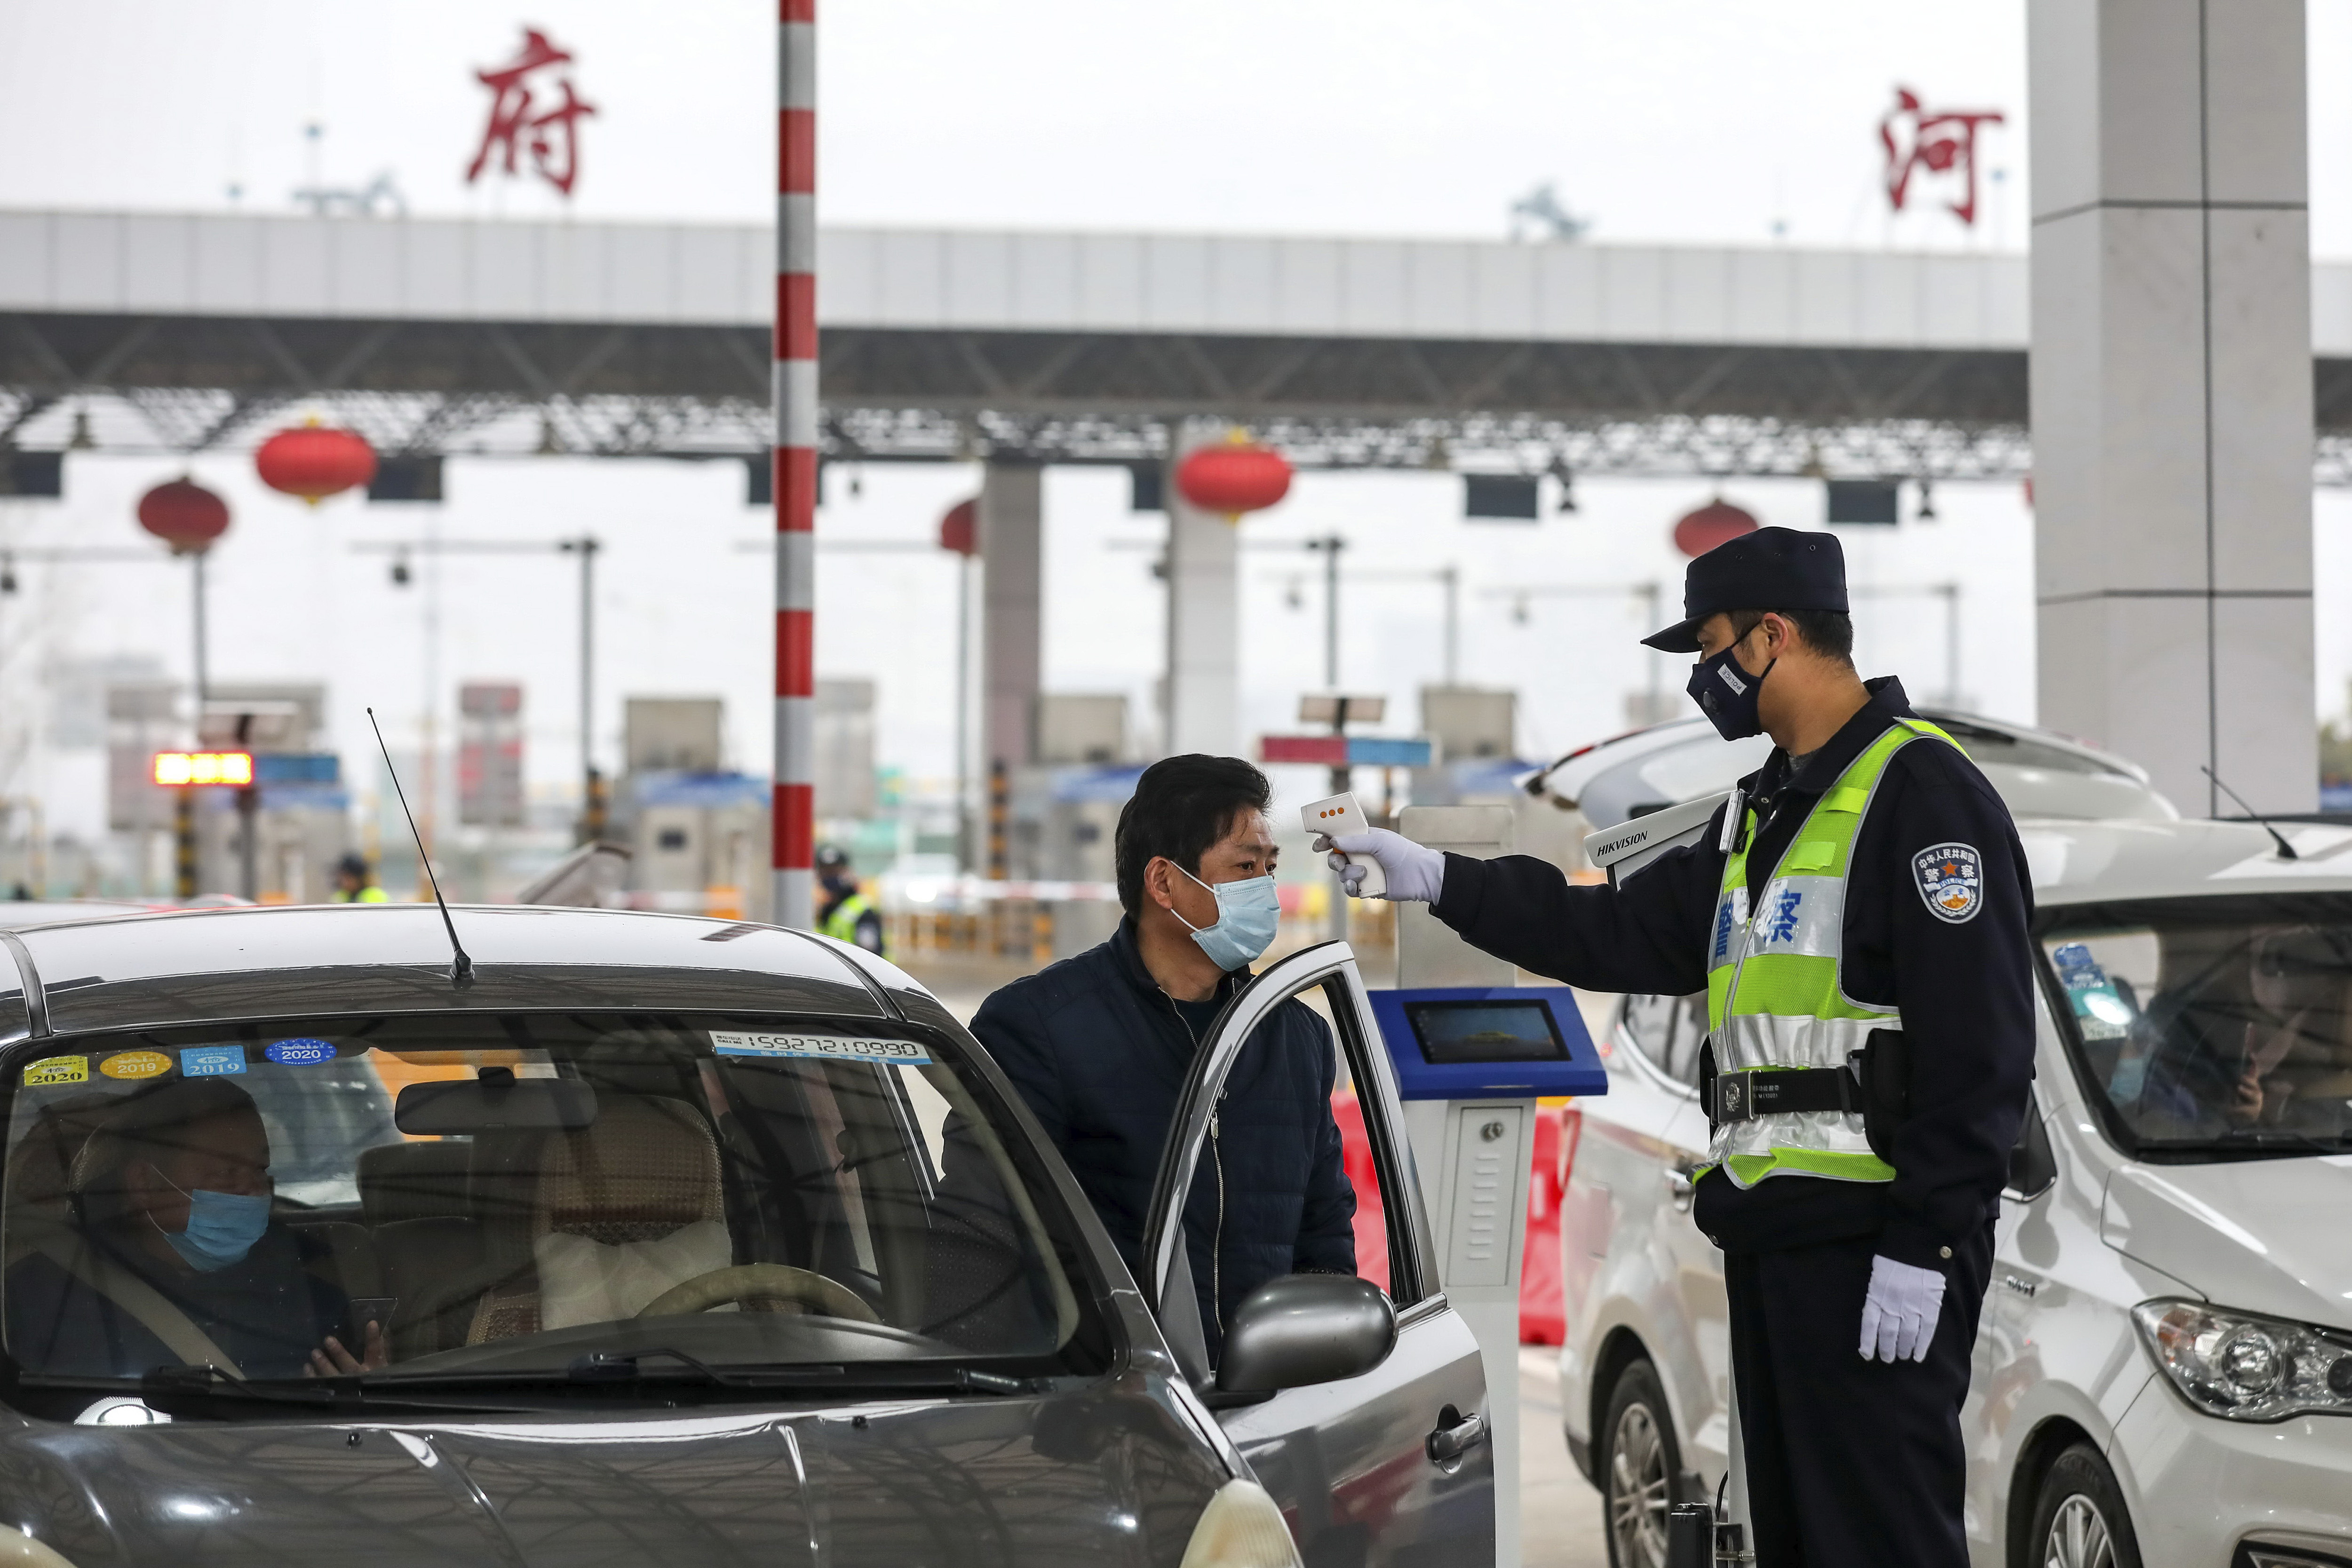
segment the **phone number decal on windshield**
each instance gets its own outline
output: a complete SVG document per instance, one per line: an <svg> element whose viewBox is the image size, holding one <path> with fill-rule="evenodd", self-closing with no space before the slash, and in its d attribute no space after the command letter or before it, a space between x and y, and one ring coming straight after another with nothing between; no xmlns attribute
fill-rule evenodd
<svg viewBox="0 0 2352 1568"><path fill-rule="evenodd" d="M910 1041L826 1036L718 1031L709 1031L715 1054L729 1056L825 1059L915 1066L929 1065L931 1059L922 1047Z"/></svg>

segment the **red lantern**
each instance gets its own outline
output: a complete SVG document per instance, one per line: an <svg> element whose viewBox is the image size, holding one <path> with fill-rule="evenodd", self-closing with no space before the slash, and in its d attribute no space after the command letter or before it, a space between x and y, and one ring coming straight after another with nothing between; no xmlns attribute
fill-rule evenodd
<svg viewBox="0 0 2352 1568"><path fill-rule="evenodd" d="M230 517L226 504L219 496L184 477L156 486L141 498L136 510L137 521L144 530L166 542L174 555L202 554L228 529Z"/></svg>
<svg viewBox="0 0 2352 1568"><path fill-rule="evenodd" d="M1673 541L1677 549L1689 557L1700 556L1731 540L1758 530L1759 523L1750 512L1718 498L1683 517L1674 527Z"/></svg>
<svg viewBox="0 0 2352 1568"><path fill-rule="evenodd" d="M967 556L975 555L979 551L977 504L976 499L965 499L950 509L940 520L939 543L943 550Z"/></svg>
<svg viewBox="0 0 2352 1568"><path fill-rule="evenodd" d="M1277 452L1264 447L1240 442L1197 448L1179 464L1176 478L1178 489L1186 500L1200 510L1222 513L1236 521L1241 513L1272 507L1286 495L1292 478L1292 466Z"/></svg>
<svg viewBox="0 0 2352 1568"><path fill-rule="evenodd" d="M274 489L300 497L314 506L321 499L369 483L376 474L377 459L370 445L356 433L315 423L281 431L264 443L256 454L256 467L261 480Z"/></svg>

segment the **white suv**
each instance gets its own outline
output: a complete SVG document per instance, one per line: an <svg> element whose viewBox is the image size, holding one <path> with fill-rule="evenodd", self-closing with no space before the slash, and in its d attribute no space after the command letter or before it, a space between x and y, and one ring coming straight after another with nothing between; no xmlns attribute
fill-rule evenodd
<svg viewBox="0 0 2352 1568"><path fill-rule="evenodd" d="M2123 822L2023 817L2019 825L2036 881L2035 953L2041 982L2034 1104L2011 1165L1963 1425L1970 1459L1965 1518L1974 1563L1985 1568L2352 1568L2352 830L2319 824L2282 824L2299 858L2287 859L2260 826L2175 819L2168 809ZM1692 1169L1704 1158L1708 1130L1694 1088L1706 1023L1704 997L1624 997L1604 1045L1611 1091L1579 1104L1560 1222L1566 1335L1559 1364L1566 1440L1578 1465L1603 1493L1615 1568L1659 1568L1667 1504L1716 1499L1729 1441L1727 1337L1719 1256L1689 1221Z"/></svg>

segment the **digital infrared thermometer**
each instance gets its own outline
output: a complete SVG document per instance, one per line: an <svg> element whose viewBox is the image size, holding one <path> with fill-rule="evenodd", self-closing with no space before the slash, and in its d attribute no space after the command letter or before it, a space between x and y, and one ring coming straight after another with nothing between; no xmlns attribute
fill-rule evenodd
<svg viewBox="0 0 2352 1568"><path fill-rule="evenodd" d="M1362 834L1370 830L1370 825L1352 792L1318 801L1302 808L1302 823L1310 835L1339 836ZM1385 875L1380 864L1369 856L1341 856L1350 867L1360 867L1365 873L1353 896L1367 899L1380 898L1385 893Z"/></svg>

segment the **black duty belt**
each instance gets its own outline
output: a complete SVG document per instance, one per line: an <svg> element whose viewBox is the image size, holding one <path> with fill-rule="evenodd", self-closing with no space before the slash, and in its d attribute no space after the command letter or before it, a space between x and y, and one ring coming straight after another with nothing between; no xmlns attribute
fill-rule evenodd
<svg viewBox="0 0 2352 1568"><path fill-rule="evenodd" d="M1844 1068L1798 1069L1757 1069L1718 1074L1714 1079L1715 1101L1712 1119L1718 1124L1753 1120L1770 1115L1801 1112L1861 1112L1865 1103L1862 1086L1854 1071Z"/></svg>

